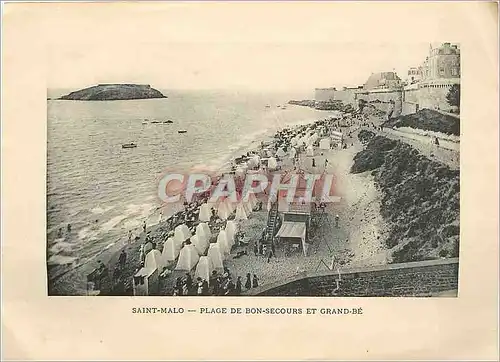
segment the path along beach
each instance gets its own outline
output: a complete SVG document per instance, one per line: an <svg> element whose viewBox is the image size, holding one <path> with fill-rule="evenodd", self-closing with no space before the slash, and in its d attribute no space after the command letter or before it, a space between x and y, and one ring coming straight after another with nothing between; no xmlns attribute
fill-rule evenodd
<svg viewBox="0 0 500 362"><path fill-rule="evenodd" d="M254 248L260 239L268 221L268 211L266 203L254 206L247 219L235 220L236 204L225 220L217 215L210 220L210 242L216 242L219 231L224 229L228 220L233 220L238 230L237 238L228 255L223 255L223 265L235 284L239 276L244 284L248 273L258 276L259 286L278 282L303 271L337 269L347 266L365 266L385 264L390 261L389 252L384 245L386 226L380 214L380 196L370 173L350 174L353 158L363 147L356 134L366 122L366 117L343 114L338 117L289 128L277 133L271 142L264 143L234 162L232 172L240 170L243 163L256 154L261 158L273 158L278 161L280 172L326 173L334 176L335 194L341 201L327 204L324 213L318 213L310 234L307 256L298 251L289 253L283 244L276 244L274 255L270 258L267 250L263 255L254 252L260 248ZM178 225L187 224L192 236L197 225L200 206L205 201L199 201L165 212L162 220L155 226L146 226L146 231L130 239L125 234L123 244L102 253L99 257L105 277L98 282L98 291L89 291L88 275L99 273L97 264L91 262L62 276L54 286L56 295L58 282L74 286L68 294L121 295L132 295L133 277L145 266L144 261L153 248L162 253L165 242L174 235L174 230ZM148 294L173 295L177 278L186 279L186 270L175 270L178 260L159 260L158 290ZM341 132L343 136L342 145L323 149L319 147L320 139L329 138L331 132ZM311 144L292 145L294 139L313 135L318 134ZM189 273L196 284L195 267ZM266 166L260 161L253 169L261 169ZM295 157L290 157L291 148L297 150ZM285 155L278 156L279 149L286 149ZM189 245L188 237L181 247ZM312 153L306 150L307 146L313 149ZM334 220L338 215L338 227ZM123 250L126 254L126 261L122 255Z"/></svg>

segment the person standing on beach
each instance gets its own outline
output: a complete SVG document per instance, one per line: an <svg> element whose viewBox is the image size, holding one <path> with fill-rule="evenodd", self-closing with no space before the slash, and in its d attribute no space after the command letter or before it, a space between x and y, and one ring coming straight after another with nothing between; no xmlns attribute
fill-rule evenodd
<svg viewBox="0 0 500 362"><path fill-rule="evenodd" d="M252 287L254 288L258 287L258 278L255 273L254 275L253 273L253 280Z"/></svg>
<svg viewBox="0 0 500 362"><path fill-rule="evenodd" d="M140 259L141 263L144 262L145 257L144 250L144 244L141 244L140 249Z"/></svg>
<svg viewBox="0 0 500 362"><path fill-rule="evenodd" d="M242 290L242 287L241 276L238 276L237 278L235 290L235 295L240 295Z"/></svg>
<svg viewBox="0 0 500 362"><path fill-rule="evenodd" d="M329 163L328 159L325 159L324 169L325 168L326 169L328 165L328 161Z"/></svg>
<svg viewBox="0 0 500 362"><path fill-rule="evenodd" d="M126 250L122 250L121 254L120 252L119 261L120 266L123 270L123 268L125 265L127 257L127 255L125 251Z"/></svg>
<svg viewBox="0 0 500 362"><path fill-rule="evenodd" d="M246 280L245 287L246 289L250 289L252 286L251 275L252 274L248 273L246 275Z"/></svg>
<svg viewBox="0 0 500 362"><path fill-rule="evenodd" d="M202 295L206 296L209 295L209 286L208 282L204 279L203 278L202 285Z"/></svg>
<svg viewBox="0 0 500 362"><path fill-rule="evenodd" d="M201 278L199 276L197 279L197 295L200 296L203 294L203 282Z"/></svg>
<svg viewBox="0 0 500 362"><path fill-rule="evenodd" d="M339 216L340 215L336 214L335 219L335 227L339 228L337 227L339 227Z"/></svg>
<svg viewBox="0 0 500 362"><path fill-rule="evenodd" d="M269 250L267 262L269 263L272 257L274 257L274 252L272 248ZM272 245L274 245L273 243Z"/></svg>
<svg viewBox="0 0 500 362"><path fill-rule="evenodd" d="M316 159L312 158L312 167L315 168L316 166L315 160Z"/></svg>
<svg viewBox="0 0 500 362"><path fill-rule="evenodd" d="M144 221L143 224L143 232L146 233L146 221Z"/></svg>
<svg viewBox="0 0 500 362"><path fill-rule="evenodd" d="M132 240L132 230L129 230L128 235L128 244L131 244Z"/></svg>
<svg viewBox="0 0 500 362"><path fill-rule="evenodd" d="M254 244L253 250L254 252L255 257L256 256L258 255L258 245L256 241Z"/></svg>

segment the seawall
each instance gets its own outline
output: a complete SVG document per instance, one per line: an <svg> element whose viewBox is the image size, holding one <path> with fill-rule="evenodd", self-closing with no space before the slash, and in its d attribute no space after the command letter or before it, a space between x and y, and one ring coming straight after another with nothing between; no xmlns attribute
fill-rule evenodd
<svg viewBox="0 0 500 362"><path fill-rule="evenodd" d="M367 268L355 268L336 271L310 272L304 272L283 281L252 289L242 294L248 296L320 296L353 297L426 297L441 295L445 293L449 296L458 296L458 282L459 266L458 257L449 259L443 259L376 266ZM336 287L338 279L340 288L333 296L332 292Z"/></svg>

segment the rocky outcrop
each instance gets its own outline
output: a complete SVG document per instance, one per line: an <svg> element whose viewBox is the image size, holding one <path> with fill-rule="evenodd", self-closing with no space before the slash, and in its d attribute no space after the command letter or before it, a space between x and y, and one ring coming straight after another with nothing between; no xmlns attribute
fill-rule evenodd
<svg viewBox="0 0 500 362"><path fill-rule="evenodd" d="M99 85L72 92L69 94L61 97L58 99L65 100L96 101L125 100L141 99L164 98L168 98L160 92L149 85L127 84L99 84Z"/></svg>
<svg viewBox="0 0 500 362"><path fill-rule="evenodd" d="M459 216L460 206L460 170L452 170L447 166L431 160L420 154L407 144L380 136L376 136L370 141L365 149L356 155L351 171L353 173L372 171L376 183L382 192L381 215L390 227L390 231L386 241L388 247L392 249L393 262L405 262L446 257L458 257L460 224Z"/></svg>
<svg viewBox="0 0 500 362"><path fill-rule="evenodd" d="M290 100L288 103L292 105L306 106L309 107L314 108L315 104L315 101L313 100Z"/></svg>
<svg viewBox="0 0 500 362"><path fill-rule="evenodd" d="M287 103L294 105L305 106L319 110L329 110L340 111L348 113L354 112L354 108L349 104L345 104L339 100L326 101L304 100L291 100Z"/></svg>

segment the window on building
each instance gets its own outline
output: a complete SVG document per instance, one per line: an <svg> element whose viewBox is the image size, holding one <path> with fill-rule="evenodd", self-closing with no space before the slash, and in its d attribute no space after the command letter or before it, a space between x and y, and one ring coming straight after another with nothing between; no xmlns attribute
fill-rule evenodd
<svg viewBox="0 0 500 362"><path fill-rule="evenodd" d="M456 68L452 68L451 72L452 76L458 76L458 69Z"/></svg>
<svg viewBox="0 0 500 362"><path fill-rule="evenodd" d="M444 68L440 68L439 71L440 75L444 75L445 73L445 69Z"/></svg>

